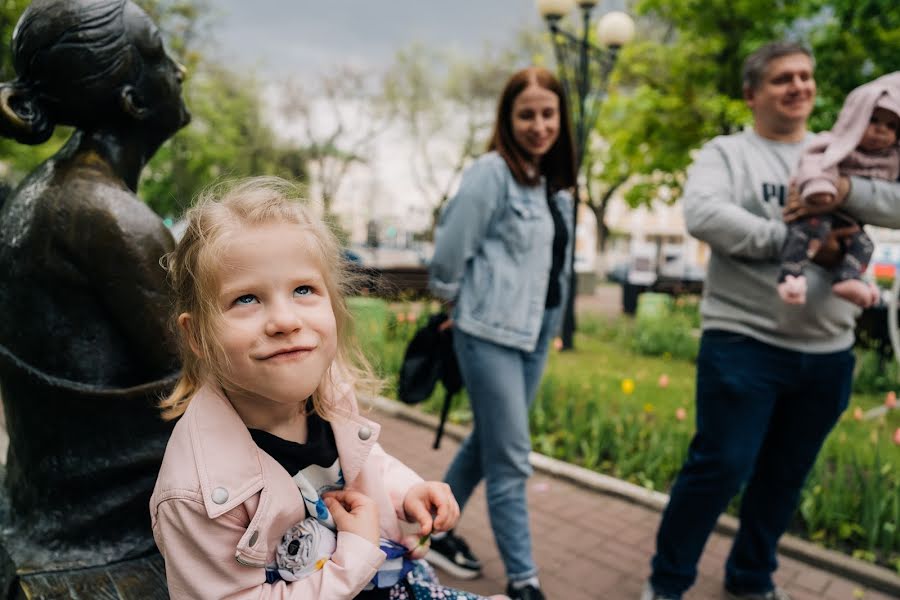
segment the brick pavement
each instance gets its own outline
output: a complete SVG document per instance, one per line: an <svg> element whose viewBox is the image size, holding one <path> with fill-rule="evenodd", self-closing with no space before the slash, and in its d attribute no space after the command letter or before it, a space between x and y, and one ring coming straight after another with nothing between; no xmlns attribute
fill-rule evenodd
<svg viewBox="0 0 900 600"><path fill-rule="evenodd" d="M659 513L618 498L600 494L548 476L537 474L528 482L529 506L536 559L541 572L542 586L550 600L637 600L644 581L649 574L649 559L654 549L654 538L659 519ZM432 451L433 430L396 417L375 413L371 417L382 424L381 442L385 449L428 479L440 479L459 445L453 438L445 437L440 451ZM441 572L441 579L445 584L483 594L502 593L506 584L502 565L491 534L482 484L477 490L466 509L458 529L485 564L483 577L473 581L459 581ZM787 557L779 557L780 568L775 576L777 583L787 589L795 600L888 600L889 596ZM685 596L686 600L719 600L724 598L721 591L722 570L731 540L728 536L714 533L700 562L698 582Z"/></svg>

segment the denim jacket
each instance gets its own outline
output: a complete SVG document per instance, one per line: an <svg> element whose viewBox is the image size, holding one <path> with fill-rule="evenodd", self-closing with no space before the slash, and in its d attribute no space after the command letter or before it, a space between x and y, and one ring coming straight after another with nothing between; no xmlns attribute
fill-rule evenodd
<svg viewBox="0 0 900 600"><path fill-rule="evenodd" d="M459 190L442 211L436 234L436 245L430 268L430 289L439 298L456 303L453 316L456 327L469 334L502 345L530 352L535 349L544 313L551 267L554 226L543 183L533 188L519 184L501 156L495 152L487 152L464 172ZM572 196L561 190L553 195L568 230L568 239L560 282L563 304L567 298L572 265L571 252L574 239Z"/></svg>

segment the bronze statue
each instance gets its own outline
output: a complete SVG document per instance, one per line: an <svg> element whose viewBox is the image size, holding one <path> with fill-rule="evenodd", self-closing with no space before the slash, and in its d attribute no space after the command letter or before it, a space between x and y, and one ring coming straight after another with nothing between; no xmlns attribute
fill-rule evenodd
<svg viewBox="0 0 900 600"><path fill-rule="evenodd" d="M0 498L0 596L50 597L63 579L51 573L68 569L104 567L133 559L146 561L144 568L132 565L126 571L162 571L149 527L148 501L170 429L158 417L155 404L179 367L170 341L165 273L159 259L174 247L171 235L160 219L134 195L143 167L161 144L190 120L181 95L183 68L166 53L156 25L130 0L35 0L21 16L11 42L17 79L0 85L0 134L35 145L48 139L56 125L70 125L76 130L65 146L26 178L0 205L0 392L9 436L4 495ZM144 588L137 596L95 589L88 597L154 597Z"/></svg>

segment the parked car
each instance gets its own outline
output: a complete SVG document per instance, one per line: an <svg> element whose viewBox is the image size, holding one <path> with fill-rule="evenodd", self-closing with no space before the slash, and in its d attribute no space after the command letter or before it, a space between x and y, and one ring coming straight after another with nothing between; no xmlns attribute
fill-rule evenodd
<svg viewBox="0 0 900 600"><path fill-rule="evenodd" d="M615 275L622 286L622 311L627 314L634 314L637 307L638 296L645 291L649 291L673 295L701 293L706 270L699 265L685 261L683 247L678 244L635 244L627 262L619 264ZM612 270L606 277L611 277Z"/></svg>

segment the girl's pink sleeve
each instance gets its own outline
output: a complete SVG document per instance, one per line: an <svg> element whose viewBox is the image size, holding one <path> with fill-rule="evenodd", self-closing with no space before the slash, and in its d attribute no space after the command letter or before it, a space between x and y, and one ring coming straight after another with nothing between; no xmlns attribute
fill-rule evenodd
<svg viewBox="0 0 900 600"><path fill-rule="evenodd" d="M403 505L404 498L411 487L424 481L421 477L399 460L386 453L379 444L374 444L370 454L370 460L375 457L381 464L381 471L385 489L388 494L397 518L405 521L406 517Z"/></svg>
<svg viewBox="0 0 900 600"><path fill-rule="evenodd" d="M166 564L166 574L170 597L174 600L186 599L225 598L236 600L353 599L369 583L385 559L385 555L379 548L363 538L348 532L338 532L336 551L322 569L304 579L288 584L282 581L271 584L266 583L265 565L247 566L236 561L235 554L237 543L246 531L246 523L231 512L214 519L209 518L202 503L188 499L170 499L159 504L153 523L153 533Z"/></svg>

